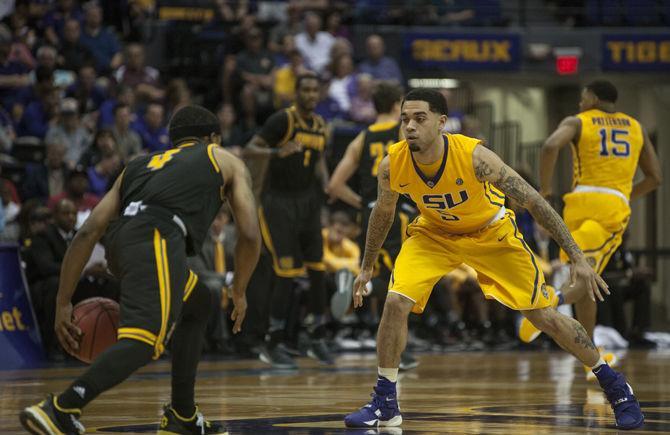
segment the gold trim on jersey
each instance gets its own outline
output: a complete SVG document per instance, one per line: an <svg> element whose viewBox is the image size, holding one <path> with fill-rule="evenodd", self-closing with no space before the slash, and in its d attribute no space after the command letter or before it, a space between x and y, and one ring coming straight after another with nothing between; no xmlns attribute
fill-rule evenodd
<svg viewBox="0 0 670 435"><path fill-rule="evenodd" d="M293 136L294 132L294 116L292 108L288 108L286 111L288 123L286 132L284 136L281 140L277 145L277 147L279 147L283 145Z"/></svg>
<svg viewBox="0 0 670 435"><path fill-rule="evenodd" d="M326 269L325 264L322 262L303 262L304 266L309 269L317 271L325 271Z"/></svg>
<svg viewBox="0 0 670 435"><path fill-rule="evenodd" d="M154 356L153 359L158 359L164 350L163 341L167 331L167 324L169 319L170 305L170 282L169 267L167 258L166 241L162 238L157 228L154 232L154 246L159 286L159 290L161 309L161 326L156 340Z"/></svg>
<svg viewBox="0 0 670 435"><path fill-rule="evenodd" d="M389 130L393 128L398 125L398 121L388 121L384 122L381 122L372 124L368 128L369 131L374 133Z"/></svg>
<svg viewBox="0 0 670 435"><path fill-rule="evenodd" d="M221 171L217 162L213 154L213 148L219 146L216 144L212 143L207 146L207 153L210 160L214 168L217 173L220 173Z"/></svg>
<svg viewBox="0 0 670 435"><path fill-rule="evenodd" d="M121 338L131 339L143 342L153 347L156 346L157 336L151 332L144 329L132 327L123 327L119 329L117 335L117 339L123 339Z"/></svg>

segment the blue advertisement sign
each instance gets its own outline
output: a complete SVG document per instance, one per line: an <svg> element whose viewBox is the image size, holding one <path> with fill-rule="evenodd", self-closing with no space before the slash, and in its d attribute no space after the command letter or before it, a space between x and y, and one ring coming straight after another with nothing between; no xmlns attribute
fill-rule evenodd
<svg viewBox="0 0 670 435"><path fill-rule="evenodd" d="M436 68L454 70L517 70L521 62L521 43L519 34L482 34L478 35L446 33L410 33L405 34L404 45L404 60L408 67L417 69Z"/></svg>
<svg viewBox="0 0 670 435"><path fill-rule="evenodd" d="M665 34L606 34L602 36L602 69L606 71L670 71L670 33Z"/></svg>
<svg viewBox="0 0 670 435"><path fill-rule="evenodd" d="M18 245L0 245L0 369L10 369L27 368L36 366L44 360L43 349L35 316L30 302L27 286L21 269Z"/></svg>

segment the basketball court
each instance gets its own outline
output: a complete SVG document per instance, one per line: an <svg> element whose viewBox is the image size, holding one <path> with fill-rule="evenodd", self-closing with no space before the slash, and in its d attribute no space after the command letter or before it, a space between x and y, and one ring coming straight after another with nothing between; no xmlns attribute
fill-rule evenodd
<svg viewBox="0 0 670 435"><path fill-rule="evenodd" d="M221 361L206 360L201 364L196 389L198 402L207 418L224 422L229 434L374 434L378 433L401 434L445 433L472 434L542 434L617 433L610 408L597 385L585 381L582 367L574 358L562 352L478 352L419 355L420 367L401 375L399 382L400 403L405 421L401 427L380 430L346 429L342 421L345 414L366 403L374 380L376 364L374 354L342 354L333 368L323 368L311 359L299 359L300 371L276 371L255 360ZM169 360L161 360L146 367L117 388L108 391L90 405L82 419L89 433L155 433L162 405L170 400ZM646 420L644 428L632 433L670 433L670 351L632 351L621 355L621 365L642 405ZM21 433L17 416L20 409L41 399L45 391L61 391L83 369L83 365L56 368L0 372L0 433Z"/></svg>

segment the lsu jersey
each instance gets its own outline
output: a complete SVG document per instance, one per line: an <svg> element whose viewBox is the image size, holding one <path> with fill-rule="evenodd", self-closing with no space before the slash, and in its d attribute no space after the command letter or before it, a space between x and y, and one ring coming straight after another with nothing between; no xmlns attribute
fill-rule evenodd
<svg viewBox="0 0 670 435"><path fill-rule="evenodd" d="M644 142L644 138L641 125L636 119L624 113L618 112L610 113L595 109L578 113L577 117L581 120L581 133L577 143L573 145L573 187L580 186L589 186L613 189L621 193L629 200L639 158Z"/></svg>
<svg viewBox="0 0 670 435"><path fill-rule="evenodd" d="M459 134L444 134L444 151L439 169L431 179L420 170L405 139L391 146L389 150L390 168L390 184L392 190L410 197L416 204L420 212L417 224L424 225L452 234L464 234L476 231L491 223L503 209L505 198L504 194L489 183L479 181L474 173L473 154L475 147L482 141Z"/></svg>

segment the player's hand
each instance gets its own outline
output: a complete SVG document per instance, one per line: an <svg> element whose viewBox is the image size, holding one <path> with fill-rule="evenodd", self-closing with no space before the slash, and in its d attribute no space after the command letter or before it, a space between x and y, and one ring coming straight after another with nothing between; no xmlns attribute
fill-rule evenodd
<svg viewBox="0 0 670 435"><path fill-rule="evenodd" d="M298 152L301 152L303 148L302 144L292 141L287 141L283 146L278 149L277 156L280 158L284 158Z"/></svg>
<svg viewBox="0 0 670 435"><path fill-rule="evenodd" d="M236 334L241 331L241 327L245 317L247 308L247 302L245 294L237 295L233 292L232 298L234 307L231 314L231 318L234 322L233 329L233 333Z"/></svg>
<svg viewBox="0 0 670 435"><path fill-rule="evenodd" d="M72 323L72 314L73 308L72 304L68 302L67 304L57 304L56 308L54 328L58 338L61 344L66 351L71 354L77 354L79 347L79 343L82 333L80 329Z"/></svg>
<svg viewBox="0 0 670 435"><path fill-rule="evenodd" d="M607 283L595 272L584 257L576 262L571 263L571 276L570 287L573 287L578 284L584 287L592 301L596 302L596 298L601 301L605 301L602 293L609 295L610 293Z"/></svg>
<svg viewBox="0 0 670 435"><path fill-rule="evenodd" d="M355 308L362 306L363 302L363 297L368 295L369 293L366 287L372 276L372 270L361 270L354 282L353 295L353 303Z"/></svg>

